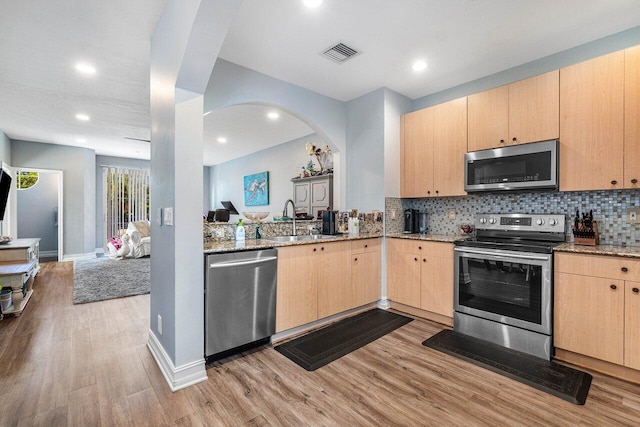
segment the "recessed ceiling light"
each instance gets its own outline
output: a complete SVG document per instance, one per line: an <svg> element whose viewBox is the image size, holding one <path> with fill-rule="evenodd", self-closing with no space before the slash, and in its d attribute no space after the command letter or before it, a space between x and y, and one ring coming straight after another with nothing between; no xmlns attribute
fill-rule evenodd
<svg viewBox="0 0 640 427"><path fill-rule="evenodd" d="M77 137L76 142L81 143L86 143L86 139L82 138L78 138Z"/></svg>
<svg viewBox="0 0 640 427"><path fill-rule="evenodd" d="M223 137L219 137L217 140L217 142L218 142L222 144L226 143L227 141L227 139Z"/></svg>
<svg viewBox="0 0 640 427"><path fill-rule="evenodd" d="M323 0L303 0L304 5L307 7L312 8L316 8L320 6L322 4Z"/></svg>
<svg viewBox="0 0 640 427"><path fill-rule="evenodd" d="M78 72L89 75L92 75L96 73L96 68L93 66L87 63L76 63L75 68Z"/></svg>
<svg viewBox="0 0 640 427"><path fill-rule="evenodd" d="M280 116L281 115L277 112L273 111L267 114L267 117L272 120L275 120L279 118Z"/></svg>
<svg viewBox="0 0 640 427"><path fill-rule="evenodd" d="M426 61L422 60L419 60L413 63L412 69L417 72L425 70L427 68L427 64Z"/></svg>
<svg viewBox="0 0 640 427"><path fill-rule="evenodd" d="M90 120L90 116L86 114L80 113L79 113L75 115L76 119L82 121L88 121Z"/></svg>

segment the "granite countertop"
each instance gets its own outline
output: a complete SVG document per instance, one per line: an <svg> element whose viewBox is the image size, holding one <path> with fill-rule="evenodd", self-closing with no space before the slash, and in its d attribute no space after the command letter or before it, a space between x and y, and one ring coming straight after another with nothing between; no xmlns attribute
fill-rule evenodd
<svg viewBox="0 0 640 427"><path fill-rule="evenodd" d="M341 234L333 238L318 240L312 240L292 242L277 242L264 239L247 239L244 241L229 240L213 242L205 242L204 247L204 253L208 254L230 252L237 251L254 250L297 245L302 245L326 243L341 241L366 239L383 237L383 233L361 233L357 235Z"/></svg>
<svg viewBox="0 0 640 427"><path fill-rule="evenodd" d="M613 245L598 245L594 246L578 245L571 243L564 243L554 247L554 251L559 252L565 252L585 254L596 255L616 256L634 258L640 259L640 247L633 247Z"/></svg>
<svg viewBox="0 0 640 427"><path fill-rule="evenodd" d="M411 234L399 233L388 233L385 237L408 239L412 240L431 241L439 242L452 243L456 241L463 240L469 237L468 235L446 235L424 234L415 233Z"/></svg>

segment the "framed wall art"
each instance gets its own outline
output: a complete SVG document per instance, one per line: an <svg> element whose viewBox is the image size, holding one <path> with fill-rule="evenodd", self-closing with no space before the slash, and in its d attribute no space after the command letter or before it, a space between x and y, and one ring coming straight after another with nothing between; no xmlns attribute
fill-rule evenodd
<svg viewBox="0 0 640 427"><path fill-rule="evenodd" d="M266 171L250 175L244 176L244 201L245 206L261 206L269 204L269 172Z"/></svg>

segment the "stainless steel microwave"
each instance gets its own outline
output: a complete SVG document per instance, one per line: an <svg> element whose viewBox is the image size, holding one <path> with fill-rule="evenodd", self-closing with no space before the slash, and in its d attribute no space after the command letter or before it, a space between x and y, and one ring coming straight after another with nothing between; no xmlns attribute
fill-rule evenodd
<svg viewBox="0 0 640 427"><path fill-rule="evenodd" d="M465 183L464 187L466 192L539 189L558 189L559 145L558 139L524 144L514 145L498 148L465 153Z"/></svg>

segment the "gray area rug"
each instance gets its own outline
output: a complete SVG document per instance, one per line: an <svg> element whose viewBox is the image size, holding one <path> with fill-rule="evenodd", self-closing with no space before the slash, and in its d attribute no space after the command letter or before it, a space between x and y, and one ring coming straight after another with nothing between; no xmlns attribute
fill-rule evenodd
<svg viewBox="0 0 640 427"><path fill-rule="evenodd" d="M150 293L150 257L137 258L127 258L120 260L113 260L107 257L101 257L84 260L76 260L74 266L74 304L79 304L136 295Z"/></svg>

